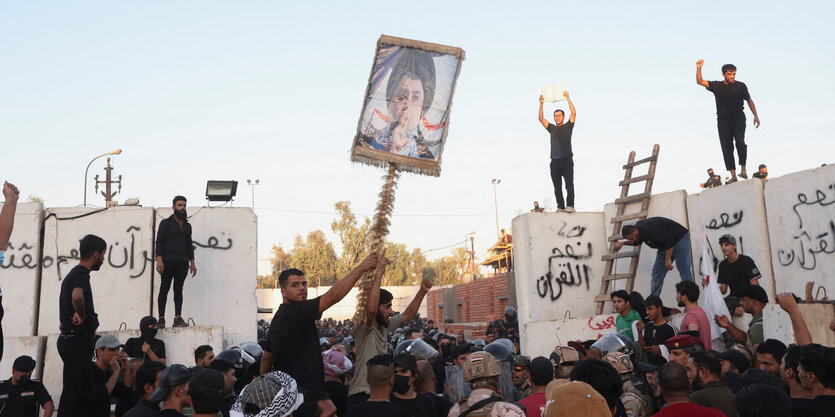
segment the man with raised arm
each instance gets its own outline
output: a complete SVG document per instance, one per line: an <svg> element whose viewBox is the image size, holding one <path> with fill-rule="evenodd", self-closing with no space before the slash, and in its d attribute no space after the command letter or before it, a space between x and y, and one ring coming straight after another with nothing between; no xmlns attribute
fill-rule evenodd
<svg viewBox="0 0 835 417"><path fill-rule="evenodd" d="M285 372L296 380L299 386L311 390L321 390L324 378L324 368L319 346L319 339L315 321L320 319L323 312L344 298L363 274L378 265L378 255L375 253L370 255L358 266L346 276L338 281L325 294L311 300L307 300L307 283L304 273L300 270L293 268L282 271L279 276L279 281L283 302L275 314L270 327L268 336L269 350L264 352L261 364L261 374L274 370Z"/></svg>
<svg viewBox="0 0 835 417"><path fill-rule="evenodd" d="M744 179L748 178L746 170L747 154L747 146L744 141L746 125L746 119L743 111L744 107L743 101L747 101L749 107L754 116L753 124L757 129L760 124L756 108L745 84L735 80L736 68L732 63L722 66L723 81L707 81L702 78L701 70L704 62L703 58L697 61L696 82L714 94L717 111L717 127L726 169L730 172L732 178L725 183L737 182L737 177L733 152L735 143L741 169L739 176Z"/></svg>
<svg viewBox="0 0 835 417"><path fill-rule="evenodd" d="M565 121L565 112L559 108L553 112L554 124L549 123L543 116L544 95L539 98L540 103L538 117L544 128L550 133L551 153L550 171L559 212L574 213L574 172L573 155L571 147L571 141L576 115L576 111L567 91L564 91L563 95L568 103L571 114L566 124ZM566 199L563 198L562 183L563 178L566 184Z"/></svg>
<svg viewBox="0 0 835 417"><path fill-rule="evenodd" d="M381 288L381 281L385 271L385 266L390 262L383 257L378 262L374 281L370 290L366 304L366 319L364 325L354 327L352 334L356 344L357 363L361 364L378 355L387 353L387 337L390 332L413 319L417 313L423 299L432 286L431 281L425 277L422 281L421 287L406 309L403 313L395 313L392 307L393 295L388 291ZM370 387L366 379L367 368L363 366L357 366L349 388L348 407L367 399L370 394Z"/></svg>
<svg viewBox="0 0 835 417"><path fill-rule="evenodd" d="M3 252L8 245L11 234L13 230L14 220L18 198L19 198L19 190L12 184L8 182L4 182L3 187L4 204L0 213L0 265L2 265L4 258ZM2 305L2 290L0 290L0 359L2 359L3 351L3 343L2 320L4 313Z"/></svg>

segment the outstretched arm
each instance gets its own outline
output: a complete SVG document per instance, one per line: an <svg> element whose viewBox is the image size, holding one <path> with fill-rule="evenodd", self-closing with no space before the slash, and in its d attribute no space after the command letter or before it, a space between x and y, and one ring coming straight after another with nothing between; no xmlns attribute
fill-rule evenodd
<svg viewBox="0 0 835 417"><path fill-rule="evenodd" d="M544 128L548 129L547 128L549 124L548 121L544 118L543 114L543 110L544 96L540 95L539 101L540 103L538 115L540 121Z"/></svg>
<svg viewBox="0 0 835 417"><path fill-rule="evenodd" d="M748 104L750 109L754 116L754 124L756 128L758 128L760 124L756 108L752 99L748 97L747 102Z"/></svg>
<svg viewBox="0 0 835 417"><path fill-rule="evenodd" d="M322 313L329 308L344 298L362 275L367 271L371 270L377 263L378 254L374 253L365 258L362 263L353 270L346 276L335 283L326 293L322 295L319 301L319 311Z"/></svg>
<svg viewBox="0 0 835 417"><path fill-rule="evenodd" d="M785 293L778 293L776 297L779 305L782 309L788 313L791 321L797 345L801 346L811 344L812 342L812 338L809 330L802 316L793 294L787 292Z"/></svg>
<svg viewBox="0 0 835 417"><path fill-rule="evenodd" d="M575 121L576 115L576 111L572 101L571 100L568 91L564 91L563 95L567 101L571 114L569 118L569 122L574 123Z"/></svg>
<svg viewBox="0 0 835 417"><path fill-rule="evenodd" d="M702 68L704 60L703 59L699 59L696 63L697 67L696 76L696 83L708 89L709 85L708 81L704 80L701 73Z"/></svg>
<svg viewBox="0 0 835 417"><path fill-rule="evenodd" d="M372 327L377 313L379 309L379 305L380 289L382 277L384 275L386 267L390 262L385 256L379 256L377 262L377 266L375 272L375 277L366 302L366 318L365 327Z"/></svg>
<svg viewBox="0 0 835 417"><path fill-rule="evenodd" d="M3 193L5 200L2 210L0 213L0 250L4 250L8 243L13 229L15 212L19 195L19 190L12 184L5 182L3 186Z"/></svg>
<svg viewBox="0 0 835 417"><path fill-rule="evenodd" d="M404 312L401 315L403 319L403 322L407 322L413 319L417 313L420 305L425 296L432 287L432 282L427 278L423 278L420 289Z"/></svg>

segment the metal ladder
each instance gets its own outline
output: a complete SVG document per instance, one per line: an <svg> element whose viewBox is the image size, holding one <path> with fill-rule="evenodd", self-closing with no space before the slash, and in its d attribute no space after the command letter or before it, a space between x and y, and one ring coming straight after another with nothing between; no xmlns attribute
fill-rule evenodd
<svg viewBox="0 0 835 417"><path fill-rule="evenodd" d="M630 152L627 164L623 165L625 171L623 180L618 183L621 188L621 196L614 201L617 207L616 215L609 221L614 225L612 235L608 237L608 253L600 259L605 262L605 270L601 284L600 293L595 297L596 309L596 314L603 314L605 302L610 302L610 283L619 280L626 280L626 291L631 293L633 289L635 276L637 271L640 252L640 247L627 252L623 251L616 253L614 247L615 242L622 238L621 234L622 222L630 220L647 218L649 205L659 151L659 145L655 143L651 157L635 161L635 151ZM614 273L615 259L630 258L629 272L620 274ZM648 174L632 178L633 167L649 163ZM645 181L644 192L629 196L629 185ZM625 213L628 204L641 202L641 207L639 211L631 213Z"/></svg>

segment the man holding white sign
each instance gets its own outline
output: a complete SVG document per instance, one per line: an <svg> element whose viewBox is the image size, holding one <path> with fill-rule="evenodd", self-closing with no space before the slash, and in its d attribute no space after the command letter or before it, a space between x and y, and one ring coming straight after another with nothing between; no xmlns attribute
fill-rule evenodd
<svg viewBox="0 0 835 417"><path fill-rule="evenodd" d="M571 141L576 115L576 111L567 91L563 91L563 96L568 103L571 114L566 124L565 122L565 112L560 109L554 110L554 124L549 123L543 116L543 104L545 100L544 95L540 95L539 119L543 126L550 133L551 149L551 157L550 170L559 212L574 213L573 155L571 148ZM562 189L562 182L564 178L566 185L566 199L563 198Z"/></svg>

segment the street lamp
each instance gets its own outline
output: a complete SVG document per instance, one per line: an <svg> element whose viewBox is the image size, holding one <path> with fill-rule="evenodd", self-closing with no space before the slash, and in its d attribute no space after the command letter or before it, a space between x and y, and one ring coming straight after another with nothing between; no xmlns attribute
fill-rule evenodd
<svg viewBox="0 0 835 417"><path fill-rule="evenodd" d="M497 204L496 193L496 186L501 183L501 179L497 179L493 178L491 182L493 184L494 192L494 203L496 220L497 234L497 238L500 237L499 227L498 216Z"/></svg>
<svg viewBox="0 0 835 417"><path fill-rule="evenodd" d="M253 181L249 179L247 179L247 184L251 186L252 190L252 209L254 212L254 198L255 186L259 185L260 180L256 179Z"/></svg>
<svg viewBox="0 0 835 417"><path fill-rule="evenodd" d="M85 170L84 181L84 191L83 206L86 207L86 203L87 181L87 177L89 168L94 161L99 158L110 155L118 155L123 151L120 149L116 149L116 150L106 153L100 155L94 158L88 164Z"/></svg>

